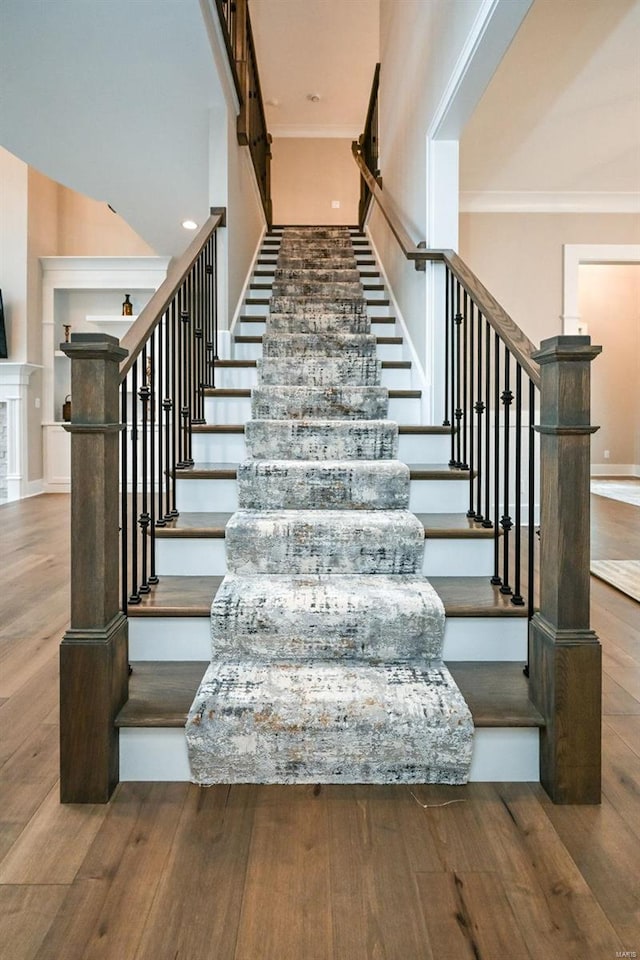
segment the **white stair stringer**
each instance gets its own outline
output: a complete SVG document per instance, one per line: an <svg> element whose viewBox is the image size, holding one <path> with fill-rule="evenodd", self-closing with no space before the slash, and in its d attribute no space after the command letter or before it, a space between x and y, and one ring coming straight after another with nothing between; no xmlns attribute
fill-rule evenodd
<svg viewBox="0 0 640 960"><path fill-rule="evenodd" d="M474 721L443 660L444 610L436 593L421 576L424 554L424 527L406 508L410 486L408 469L398 469L387 455L380 461L382 472L389 471L390 489L373 479L366 460L282 460L266 446L267 457L256 457L247 437L248 460L240 474L238 510L227 524L225 541L227 576L214 602L213 656L188 715L186 732L192 776L196 782L373 782L463 782L469 777ZM354 371L371 355L370 315L386 310L384 303L366 306L348 231L343 228L283 229L262 344L264 358L287 357L294 369L300 358L324 356L353 357ZM389 407L387 389L349 377L348 364L343 366L344 382L299 383L280 362L267 383L259 376L251 404L253 416L262 421L332 420L353 421L355 431L363 432L357 421L384 421ZM413 614L395 609L406 604L414 610L415 590L428 599L429 627L414 624L416 646L392 635L376 644L359 625L380 604L380 627ZM295 581L301 591L325 590L312 649L294 641L306 633L304 604L296 606L294 588L282 589L282 577L311 578L314 587ZM336 581L356 576L372 582L361 594L364 606L356 620L345 615L349 590L335 587ZM417 579L403 590L382 590L383 578L409 575ZM275 619L292 627L283 633L269 633L268 603L281 611ZM240 612L230 617L222 612L234 577L241 581L232 601ZM241 626L250 621L260 636L248 651ZM319 495L313 509L308 508L308 489L315 485ZM324 256L341 262L316 274ZM419 422L418 411L404 411L403 422ZM249 588L259 579L267 597ZM319 576L335 586L318 588ZM297 264L302 255L310 259L305 267Z"/></svg>

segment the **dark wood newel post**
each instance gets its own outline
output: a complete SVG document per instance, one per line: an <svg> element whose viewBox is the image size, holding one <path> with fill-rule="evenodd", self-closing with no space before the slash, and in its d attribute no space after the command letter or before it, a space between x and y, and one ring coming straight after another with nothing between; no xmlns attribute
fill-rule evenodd
<svg viewBox="0 0 640 960"><path fill-rule="evenodd" d="M119 363L128 355L115 337L99 334L75 334L61 348L71 360L72 423L66 428L71 434L71 621L60 648L61 802L107 802L118 780L119 766L118 739L113 720L128 696L128 647L127 620L119 608L119 449L121 428L119 410Z"/></svg>
<svg viewBox="0 0 640 960"><path fill-rule="evenodd" d="M530 623L530 696L547 721L541 737L541 782L555 803L600 803L601 793L601 648L597 636L590 628L590 435L598 428L590 426L590 364L601 351L587 336L558 336L544 341L533 357L541 366L540 448L541 489L540 608Z"/></svg>

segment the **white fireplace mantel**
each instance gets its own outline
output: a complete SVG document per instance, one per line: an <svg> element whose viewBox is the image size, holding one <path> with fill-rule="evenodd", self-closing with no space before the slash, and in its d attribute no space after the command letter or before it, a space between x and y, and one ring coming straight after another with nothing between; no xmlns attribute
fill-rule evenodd
<svg viewBox="0 0 640 960"><path fill-rule="evenodd" d="M10 361L0 361L0 403L7 403L7 499L11 501L23 498L30 493L27 474L28 454L27 410L29 380L32 374L41 367L35 364Z"/></svg>

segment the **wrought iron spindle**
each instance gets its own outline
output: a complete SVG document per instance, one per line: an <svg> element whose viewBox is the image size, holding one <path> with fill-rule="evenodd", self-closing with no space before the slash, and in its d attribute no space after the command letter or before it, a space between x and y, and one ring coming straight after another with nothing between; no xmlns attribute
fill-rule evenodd
<svg viewBox="0 0 640 960"><path fill-rule="evenodd" d="M486 409L485 418L485 504L484 517L482 523L485 528L491 528L493 524L490 506L491 476L492 453L491 448L491 398L492 390L491 373L492 369L491 358L491 332L490 323L485 321L485 351L486 355L485 366L485 405Z"/></svg>
<svg viewBox="0 0 640 960"><path fill-rule="evenodd" d="M520 364L516 362L515 377L515 475L514 479L515 487L515 501L514 516L515 520L514 541L515 548L514 565L514 588L511 603L517 606L524 606L524 601L521 591L521 536L522 528L521 505L522 467L522 370Z"/></svg>
<svg viewBox="0 0 640 960"><path fill-rule="evenodd" d="M482 398L483 394L483 328L484 318L478 311L477 338L477 376L475 409L477 420L477 454L476 458L477 470L477 484L476 488L477 494L475 516L476 522L482 522L484 518L482 511L482 484L484 479L482 442L483 438L483 415L485 411L485 405Z"/></svg>
<svg viewBox="0 0 640 960"><path fill-rule="evenodd" d="M159 339L158 334L158 327L156 327L151 335L149 343L149 354L147 362L147 380L150 391L149 414L149 457L150 461L149 480L149 502L150 506L149 547L150 554L148 583L153 586L159 582L156 570L156 520L157 516L156 505L156 488L159 477L157 458L162 445L159 441L156 445L157 413L160 405L156 401L157 394L156 373L156 345Z"/></svg>
<svg viewBox="0 0 640 960"><path fill-rule="evenodd" d="M460 468L462 464L462 440L461 433L462 407L461 388L462 346L461 342L462 330L461 295L461 287L459 281L456 281L455 307L456 311L454 319L455 329L455 362L454 366L455 380L455 396L456 400L455 411L456 437L456 454L453 466Z"/></svg>
<svg viewBox="0 0 640 960"><path fill-rule="evenodd" d="M461 396L461 419L460 423L461 433L461 453L459 467L465 470L469 469L468 458L468 394L468 306L469 298L465 289L462 298L461 325L462 373Z"/></svg>
<svg viewBox="0 0 640 960"><path fill-rule="evenodd" d="M204 403L203 388L205 380L204 369L204 360L205 356L203 323L204 315L202 300L203 287L202 282L202 275L203 259L201 254L194 265L192 285L192 302L194 333L194 363L193 386L193 403L194 417L191 423L204 424Z"/></svg>
<svg viewBox="0 0 640 960"><path fill-rule="evenodd" d="M475 366L474 361L475 339L475 304L469 299L468 330L469 362L468 403L469 416L468 431L468 461L470 473L469 490L469 507L467 513L468 518L475 518L474 499L474 486L476 482L474 436L474 422Z"/></svg>
<svg viewBox="0 0 640 960"><path fill-rule="evenodd" d="M128 423L128 396L127 392L128 378L124 378L120 386L121 400L121 443L120 447L121 483L120 493L121 503L120 531L121 559L121 603L122 611L126 614L128 603L129 577L129 564L128 551L129 541L128 518L128 439L127 435Z"/></svg>
<svg viewBox="0 0 640 960"><path fill-rule="evenodd" d="M533 616L535 598L534 594L535 580L534 554L535 550L535 470L536 456L535 441L536 437L535 430L535 406L536 396L534 382L529 380L529 410L528 415L529 419L528 438L529 445L528 468L528 532L527 557L528 567L527 578L528 600L528 610L529 620Z"/></svg>
<svg viewBox="0 0 640 960"><path fill-rule="evenodd" d="M167 352L167 396L168 422L170 427L167 438L167 471L170 484L170 498L168 502L167 519L172 519L178 516L176 500L176 470L180 457L180 399L179 395L180 383L180 357L179 350L180 336L179 305L177 294L171 303L170 314L169 350Z"/></svg>
<svg viewBox="0 0 640 960"><path fill-rule="evenodd" d="M449 374L450 352L450 338L451 292L452 274L448 267L445 267L445 309L444 316L445 348L444 371L444 413L443 426L451 426L449 411ZM451 459L453 459L453 450L452 448ZM453 431L451 435L453 444Z"/></svg>
<svg viewBox="0 0 640 960"><path fill-rule="evenodd" d="M130 582L131 590L128 600L129 604L139 604L141 599L138 587L138 538L139 530L138 519L138 487L139 483L138 470L138 413L137 409L138 393L138 359L131 368L131 421L130 444L131 479L131 510L130 514L131 566L131 578Z"/></svg>
<svg viewBox="0 0 640 960"><path fill-rule="evenodd" d="M499 514L500 474L500 343L499 336L496 332L494 336L493 357L493 366L494 376L493 381L494 419L493 442L494 446L493 459L494 501L493 505L494 549L494 572L490 582L494 585L500 585L502 581L499 572L499 555L500 537Z"/></svg>
<svg viewBox="0 0 640 960"><path fill-rule="evenodd" d="M141 595L151 592L148 582L148 567L149 555L148 532L150 521L148 492L149 494L149 465L148 448L149 406L150 392L149 383L150 371L148 365L148 350L146 344L141 353L141 384L138 394L141 405L141 447L142 461L141 484L141 509L138 520L141 538L141 581L138 591Z"/></svg>
<svg viewBox="0 0 640 960"><path fill-rule="evenodd" d="M157 358L154 368L154 388L155 417L157 421L157 506L155 513L155 522L154 527L166 527L166 522L164 506L166 485L168 481L165 471L164 449L166 408L164 403L166 370L164 365L167 317L165 312L158 327L157 346Z"/></svg>
<svg viewBox="0 0 640 960"><path fill-rule="evenodd" d="M511 594L512 590L509 581L509 545L510 533L513 523L510 513L510 504L509 499L510 485L510 407L513 400L513 394L510 388L510 378L511 356L505 345L504 352L504 389L501 395L504 412L503 470L503 512L500 522L503 533L503 569L502 584L499 591L504 594Z"/></svg>

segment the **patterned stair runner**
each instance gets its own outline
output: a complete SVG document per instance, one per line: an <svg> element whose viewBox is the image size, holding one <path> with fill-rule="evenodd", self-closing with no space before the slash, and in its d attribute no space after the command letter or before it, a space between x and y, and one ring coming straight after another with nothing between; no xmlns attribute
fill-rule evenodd
<svg viewBox="0 0 640 960"><path fill-rule="evenodd" d="M445 614L438 596L421 573L424 547L424 527L408 509L410 472L397 458L398 426L387 419L388 393L380 384L380 369L348 228L284 228L256 388L252 391L252 420L245 426L249 459L238 468L239 508L226 527L227 573L212 605L212 659L190 710L186 730L193 781L197 783L461 783L467 780L472 752L473 720L442 659Z"/></svg>

